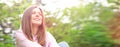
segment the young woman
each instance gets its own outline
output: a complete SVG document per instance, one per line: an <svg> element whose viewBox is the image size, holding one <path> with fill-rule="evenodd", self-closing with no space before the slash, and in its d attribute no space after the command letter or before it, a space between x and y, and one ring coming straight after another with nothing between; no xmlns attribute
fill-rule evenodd
<svg viewBox="0 0 120 47"><path fill-rule="evenodd" d="M22 18L22 25L21 23L22 26L20 30L16 31L15 35L16 37L16 47L59 47L54 37L48 32L46 32L45 28L45 24L44 17L43 13L40 7L36 5L32 6L31 6L25 10L25 11Z"/></svg>

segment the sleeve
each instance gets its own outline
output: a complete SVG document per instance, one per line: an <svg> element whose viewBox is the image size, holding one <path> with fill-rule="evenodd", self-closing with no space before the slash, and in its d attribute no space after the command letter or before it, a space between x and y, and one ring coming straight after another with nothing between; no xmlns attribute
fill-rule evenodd
<svg viewBox="0 0 120 47"><path fill-rule="evenodd" d="M47 33L47 34L47 35L48 47L60 47L56 41L56 39L52 36L53 35L48 32Z"/></svg>
<svg viewBox="0 0 120 47"><path fill-rule="evenodd" d="M31 41L26 38L25 38L24 34L18 31L18 32L15 33L16 41L16 47L43 47L36 42L33 42Z"/></svg>

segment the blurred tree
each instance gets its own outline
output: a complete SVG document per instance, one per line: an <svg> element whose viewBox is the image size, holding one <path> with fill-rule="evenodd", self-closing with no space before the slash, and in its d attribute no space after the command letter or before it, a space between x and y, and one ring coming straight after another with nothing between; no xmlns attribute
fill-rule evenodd
<svg viewBox="0 0 120 47"><path fill-rule="evenodd" d="M15 47L15 43L14 42L15 38L13 36L14 31L18 29L20 25L20 14L22 14L23 10L31 4L27 3L31 1L25 0L20 2L12 1L5 1L1 0L0 7L1 8L0 11L1 9L0 16L0 46L3 47ZM14 5L9 5L12 4Z"/></svg>
<svg viewBox="0 0 120 47"><path fill-rule="evenodd" d="M120 27L119 29L120 23L120 18L119 20L120 16L120 1L118 0L108 0L109 2L109 3L113 4L111 7L114 11L115 12L114 17L110 20L108 22L108 27L111 32L112 36L113 40L114 38L114 43L117 44L116 47L120 47L120 42L119 44L120 40L120 34L119 36L120 32Z"/></svg>
<svg viewBox="0 0 120 47"><path fill-rule="evenodd" d="M110 5L110 7L103 6L99 3L97 2L93 2L95 3L89 3L88 5L84 6L81 5L77 7L67 8L63 11L63 15L59 18L58 19L56 18L51 18L50 21L54 21L50 23L56 23L56 26L49 27L48 30L52 32L55 37L56 37L58 42L65 40L66 41L70 44L71 47L114 47L114 43L112 41L109 30L108 29L106 26L108 20L109 22L110 18L111 20L114 14L113 10ZM70 21L70 23L65 23L60 20L64 20L64 17L67 17ZM58 14L62 12L60 11L56 13L58 13ZM53 20L55 19L58 21ZM56 14L55 16L57 16Z"/></svg>

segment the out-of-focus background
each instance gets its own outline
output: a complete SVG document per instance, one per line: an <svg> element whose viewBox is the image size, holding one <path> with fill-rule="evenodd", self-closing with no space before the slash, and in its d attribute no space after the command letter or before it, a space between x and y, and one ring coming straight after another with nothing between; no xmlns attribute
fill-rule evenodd
<svg viewBox="0 0 120 47"><path fill-rule="evenodd" d="M120 47L120 0L0 0L0 47L15 47L15 41L14 32L19 29L21 22L21 18L24 11L28 6L35 4L40 5L41 8L43 9L46 21L47 29L47 31L51 32L56 39L58 43L62 41L66 41L70 46L71 47Z"/></svg>

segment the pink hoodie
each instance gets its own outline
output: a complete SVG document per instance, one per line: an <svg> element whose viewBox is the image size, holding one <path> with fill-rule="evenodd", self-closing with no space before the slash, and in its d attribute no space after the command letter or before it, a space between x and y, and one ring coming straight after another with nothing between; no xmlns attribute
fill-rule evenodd
<svg viewBox="0 0 120 47"><path fill-rule="evenodd" d="M16 39L16 47L43 47L36 42L33 42L27 39L24 35L22 31L16 31L15 35ZM46 43L44 47L59 47L59 46L56 41L54 37L48 32L46 32Z"/></svg>

